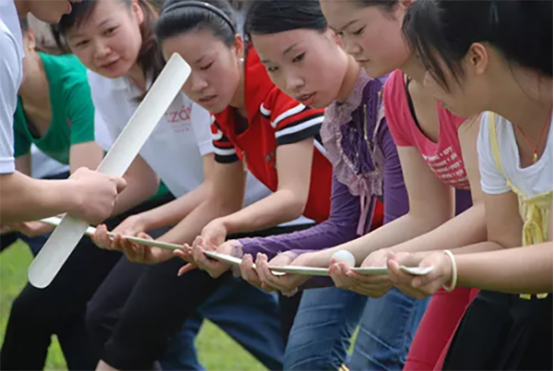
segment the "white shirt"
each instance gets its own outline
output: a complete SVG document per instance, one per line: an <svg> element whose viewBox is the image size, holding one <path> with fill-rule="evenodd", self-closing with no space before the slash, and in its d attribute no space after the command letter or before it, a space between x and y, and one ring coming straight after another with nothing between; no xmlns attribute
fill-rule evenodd
<svg viewBox="0 0 554 371"><path fill-rule="evenodd" d="M526 168L521 168L520 163L519 150L517 144L513 125L503 117L496 115L496 132L502 168L511 183L528 197L531 197L551 191L553 187L553 166L552 127L551 125L544 153L537 162ZM490 140L489 125L489 116L486 112L482 117L477 149L478 149L482 188L485 193L495 195L506 193L512 190L507 185L507 179L498 168L494 159Z"/></svg>
<svg viewBox="0 0 554 371"><path fill-rule="evenodd" d="M31 173L32 177L38 179L43 178L49 176L53 176L61 174L70 171L70 167L55 160L44 153L33 144L31 146L32 165L32 169Z"/></svg>
<svg viewBox="0 0 554 371"><path fill-rule="evenodd" d="M140 151L140 155L163 181L175 197L179 197L189 192L200 185L203 181L203 156L214 151L211 137L209 112L193 102L185 94L179 94L172 103L170 107ZM126 77L115 79L109 79L88 70L88 79L95 108L95 135L97 143L107 152L140 104L134 99L141 94L138 88ZM246 205L266 197L270 194L270 190L257 180L249 173L246 192Z"/></svg>
<svg viewBox="0 0 554 371"><path fill-rule="evenodd" d="M12 0L0 0L0 174L7 174L15 172L13 128L13 116L17 106L17 96L22 77L22 60L24 56L22 37L17 12L14 4Z"/></svg>

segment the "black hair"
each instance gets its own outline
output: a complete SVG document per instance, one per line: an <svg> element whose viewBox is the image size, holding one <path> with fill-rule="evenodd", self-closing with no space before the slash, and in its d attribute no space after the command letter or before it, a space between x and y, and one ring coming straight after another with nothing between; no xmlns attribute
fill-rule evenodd
<svg viewBox="0 0 554 371"><path fill-rule="evenodd" d="M245 33L248 37L252 34L266 35L271 34L299 29L308 29L323 32L328 28L327 22L321 10L319 0L255 0L249 5L246 16L245 23Z"/></svg>
<svg viewBox="0 0 554 371"><path fill-rule="evenodd" d="M553 25L552 12L552 0L490 0L470 1L448 0L426 0L415 2L410 8L404 20L403 30L410 46L436 81L445 89L449 89L441 62L453 75L458 83L464 74L461 62L473 43L487 43L499 51L508 62L537 71L546 76L552 76L552 29Z"/></svg>
<svg viewBox="0 0 554 371"><path fill-rule="evenodd" d="M140 30L142 38L142 43L138 58L138 64L141 68L146 80L151 79L153 81L157 78L164 66L163 58L153 32L155 22L159 15L161 5L159 0L139 0L138 3L144 14L144 20L140 26ZM53 27L53 32L59 47L63 50L69 51L65 42L65 37L68 31L73 27L77 27L87 20L91 15L97 4L97 0L85 0L78 3L72 3L72 9L71 13L63 16L58 24ZM133 4L133 0L118 0L130 8Z"/></svg>
<svg viewBox="0 0 554 371"><path fill-rule="evenodd" d="M155 33L157 38L160 42L168 38L192 31L204 30L208 30L212 31L214 35L220 39L228 46L233 46L235 42L235 36L237 32L237 20L235 11L227 0L205 0L201 2L188 0L167 0L164 5L161 15L155 27Z"/></svg>
<svg viewBox="0 0 554 371"><path fill-rule="evenodd" d="M398 0L351 0L353 1L360 7L364 8L365 7L377 6L378 7L387 14L390 14L395 9L398 4Z"/></svg>

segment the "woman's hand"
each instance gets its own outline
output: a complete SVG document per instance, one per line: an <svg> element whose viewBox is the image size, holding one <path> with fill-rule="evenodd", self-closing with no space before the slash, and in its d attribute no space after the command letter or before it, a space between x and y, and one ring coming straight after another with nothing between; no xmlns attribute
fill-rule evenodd
<svg viewBox="0 0 554 371"><path fill-rule="evenodd" d="M276 275L271 271L271 267L280 267L288 265L295 266L306 266L306 264L310 258L307 254L303 254L295 258L295 254L291 252L286 252L278 255L269 262L267 256L264 254L257 254L255 274L256 272L258 279L259 287L267 291L279 291L286 296L292 296L298 292L298 288L312 277L305 275L288 274L280 275Z"/></svg>
<svg viewBox="0 0 554 371"><path fill-rule="evenodd" d="M170 251L156 247L151 247L138 244L131 242L123 237L122 233L118 233L111 239L108 234L107 227L104 225L100 225L91 237L93 241L99 248L114 251L119 251L124 253L128 260L135 263L148 264L156 264L167 260L171 258L172 254ZM154 239L145 233L139 233L136 237L144 239L152 240Z"/></svg>
<svg viewBox="0 0 554 371"><path fill-rule="evenodd" d="M218 246L222 245L225 241L228 233L227 229L221 218L213 220L204 227L201 233L201 236L205 244L212 246Z"/></svg>
<svg viewBox="0 0 554 371"><path fill-rule="evenodd" d="M185 246L184 251L175 254L179 256L184 260L190 262L179 270L178 275L182 275L196 268L204 270L213 278L218 278L232 267L228 264L215 259L212 259L205 255L204 251L216 251L216 252L240 258L243 255L242 250L242 244L237 240L229 240L217 247L209 243L205 243L204 237L197 237L194 242L192 247Z"/></svg>
<svg viewBox="0 0 554 371"><path fill-rule="evenodd" d="M387 265L392 283L401 291L408 295L418 299L422 299L435 293L445 285L450 283L452 279L452 263L449 258L443 251L428 254L424 259L419 261L409 254L405 254L402 256L393 253L389 254ZM432 271L426 275L420 276L413 276L399 269L400 265L410 266L414 266L417 262L421 268L433 267Z"/></svg>

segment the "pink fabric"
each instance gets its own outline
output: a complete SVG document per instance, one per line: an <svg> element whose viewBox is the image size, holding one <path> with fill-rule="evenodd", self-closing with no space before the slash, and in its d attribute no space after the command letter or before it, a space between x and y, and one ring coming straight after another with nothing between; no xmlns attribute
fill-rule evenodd
<svg viewBox="0 0 554 371"><path fill-rule="evenodd" d="M403 371L424 371L441 369L449 346L452 340L454 334L467 308L479 291L478 289L460 288L456 288L453 292L449 293L441 289L432 298L424 315L414 338Z"/></svg>
<svg viewBox="0 0 554 371"><path fill-rule="evenodd" d="M410 111L403 73L395 70L390 76L386 84L384 95L385 110L388 125L395 142L399 147L413 146L417 148L438 178L447 184L460 189L469 189L469 184L463 161L461 147L458 137L458 128L467 119L456 116L436 102L440 128L438 143L436 143L427 138L417 125Z"/></svg>

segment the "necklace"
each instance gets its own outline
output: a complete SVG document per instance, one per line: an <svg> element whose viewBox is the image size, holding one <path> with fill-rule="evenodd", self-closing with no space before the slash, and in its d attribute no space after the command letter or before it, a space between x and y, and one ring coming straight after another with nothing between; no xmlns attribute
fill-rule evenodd
<svg viewBox="0 0 554 371"><path fill-rule="evenodd" d="M538 159L538 153L541 142L549 122L551 121L552 108L551 108L548 115L547 119L544 124L541 130L537 143L535 144L529 139L521 128L520 126L516 126L521 134L533 150L533 163L536 163Z"/></svg>

